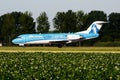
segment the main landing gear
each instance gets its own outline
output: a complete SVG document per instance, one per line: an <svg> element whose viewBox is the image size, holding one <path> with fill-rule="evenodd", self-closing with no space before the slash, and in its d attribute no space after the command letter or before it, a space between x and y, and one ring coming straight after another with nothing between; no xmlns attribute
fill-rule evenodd
<svg viewBox="0 0 120 80"><path fill-rule="evenodd" d="M63 44L58 44L58 48L62 48L63 46Z"/></svg>

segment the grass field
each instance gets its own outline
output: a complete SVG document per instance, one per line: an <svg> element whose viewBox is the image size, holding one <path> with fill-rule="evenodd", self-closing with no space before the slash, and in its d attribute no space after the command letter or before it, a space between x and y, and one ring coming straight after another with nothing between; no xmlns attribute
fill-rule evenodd
<svg viewBox="0 0 120 80"><path fill-rule="evenodd" d="M0 80L120 80L120 47L65 47L61 48L53 47L0 47ZM103 54L103 53L107 53L108 54Z"/></svg>
<svg viewBox="0 0 120 80"><path fill-rule="evenodd" d="M60 52L73 52L78 53L76 52L80 53L79 52L94 53L92 52L97 53L99 53L97 52L102 53L120 53L120 47L65 47L61 48L53 47L0 47L0 52L55 52L53 53Z"/></svg>
<svg viewBox="0 0 120 80"><path fill-rule="evenodd" d="M63 53L61 52L56 54L51 52L46 53L42 52L37 52L33 53L29 52L30 53L22 52L11 52L13 53L5 52L0 52L0 80L120 80L120 54L115 54L117 53L112 54L112 53L103 54L99 53L99 54L94 53L88 54L90 53L68 53L70 52Z"/></svg>

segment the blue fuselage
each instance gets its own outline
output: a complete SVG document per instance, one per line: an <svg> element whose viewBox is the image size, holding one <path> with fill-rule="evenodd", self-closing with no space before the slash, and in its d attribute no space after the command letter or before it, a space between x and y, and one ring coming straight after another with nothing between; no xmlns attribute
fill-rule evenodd
<svg viewBox="0 0 120 80"><path fill-rule="evenodd" d="M86 38L96 37L99 35L97 34L82 34L68 33L57 33L53 34L26 34L20 35L16 38L11 41L15 44L47 44L51 42L55 42L59 41L63 42L61 41L66 41L67 42L68 41L77 40L81 38L88 39Z"/></svg>

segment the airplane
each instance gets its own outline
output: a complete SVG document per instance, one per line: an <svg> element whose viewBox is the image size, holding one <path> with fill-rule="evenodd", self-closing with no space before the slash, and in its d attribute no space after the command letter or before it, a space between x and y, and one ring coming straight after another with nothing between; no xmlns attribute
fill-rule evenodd
<svg viewBox="0 0 120 80"><path fill-rule="evenodd" d="M105 21L96 21L92 23L87 30L73 33L48 33L44 34L46 33L43 34L39 33L41 34L24 34L20 35L16 38L12 40L13 45L14 44L18 44L19 46L23 46L27 44L57 44L59 48L60 46L60 48L65 44L67 44L75 42L82 40L86 40L95 38L99 37L99 33L97 32L99 32L101 28L104 23L108 23Z"/></svg>

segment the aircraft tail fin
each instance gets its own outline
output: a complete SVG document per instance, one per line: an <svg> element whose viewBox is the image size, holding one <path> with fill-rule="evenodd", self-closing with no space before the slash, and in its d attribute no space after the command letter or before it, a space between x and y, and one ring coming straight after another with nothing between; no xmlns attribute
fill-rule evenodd
<svg viewBox="0 0 120 80"><path fill-rule="evenodd" d="M79 32L77 32L77 34L81 33L85 34L83 33L87 34L94 33L92 34L97 34L100 30L102 26L104 23L109 23L105 21L96 21L94 22L93 22L87 30Z"/></svg>

